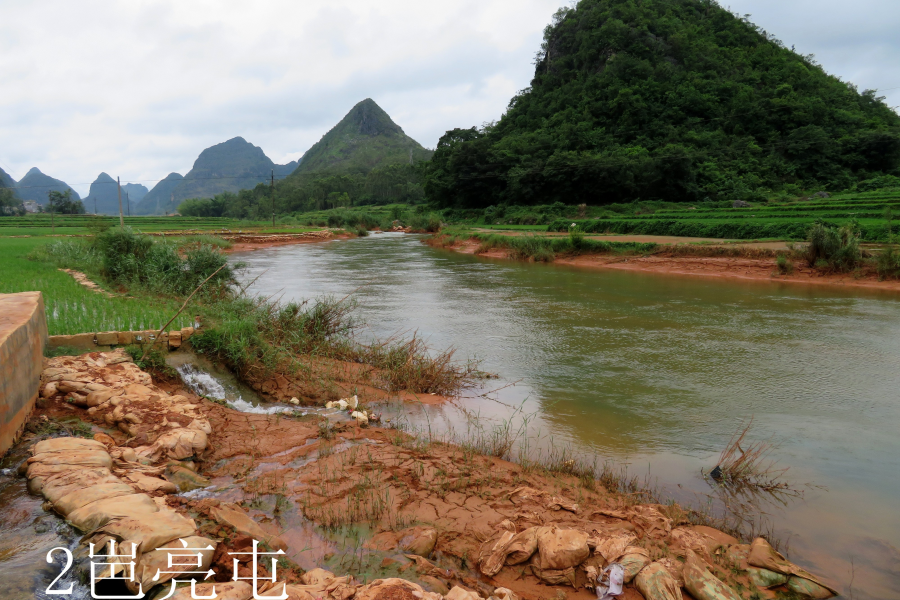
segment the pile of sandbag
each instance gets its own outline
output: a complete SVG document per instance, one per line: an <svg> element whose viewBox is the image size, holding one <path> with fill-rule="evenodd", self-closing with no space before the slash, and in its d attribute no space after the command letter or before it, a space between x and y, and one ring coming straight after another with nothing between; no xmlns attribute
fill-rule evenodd
<svg viewBox="0 0 900 600"><path fill-rule="evenodd" d="M156 581L151 580L160 568L166 571L168 564L168 553L158 550L182 539L192 548L202 548L203 570L208 569L212 561L215 542L195 535L196 526L193 520L179 514L142 492L140 485L128 483L113 473L114 468L123 466L120 461L115 461L101 441L76 438L55 438L38 442L32 449L32 456L23 464L30 492L43 495L58 513L74 526L86 534L86 539L99 548L108 547L108 542L115 541L120 554L130 553L133 543L137 556L137 578L131 585L136 591L138 582L144 585L144 590L173 578L177 574L171 573ZM132 559L124 556L116 562L127 563ZM139 477L152 478L139 472Z"/></svg>
<svg viewBox="0 0 900 600"><path fill-rule="evenodd" d="M92 353L75 357L61 357L50 359L42 375L40 396L47 398L62 395L75 405L85 408L89 414L122 431L142 444L135 449L139 458L146 458L150 463L162 460L183 460L202 453L206 449L211 428L199 406L184 396L169 394L153 385L150 376L139 369L123 349L106 353Z"/></svg>

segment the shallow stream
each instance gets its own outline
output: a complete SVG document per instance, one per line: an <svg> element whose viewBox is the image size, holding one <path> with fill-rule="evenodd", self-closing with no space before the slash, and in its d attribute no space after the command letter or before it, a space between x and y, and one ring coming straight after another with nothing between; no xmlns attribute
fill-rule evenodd
<svg viewBox="0 0 900 600"><path fill-rule="evenodd" d="M504 422L520 406L516 423L528 422L519 444L544 453L569 448L576 454L623 466L682 502L700 504L711 490L700 469L711 469L733 433L753 417L752 438L774 443L773 455L793 486L803 490L803 499L782 507L771 503L757 530L773 527L785 552L797 562L840 583L855 598L900 598L900 475L900 303L894 294L769 282L730 281L491 260L426 247L417 236L382 234L353 240L262 249L233 257L248 264L245 276L253 292L285 300L302 300L324 294L355 295L361 303L358 313L369 325L361 335L383 338L399 332L424 336L434 349L455 348L459 358L480 357L483 369L501 375L486 388L503 388L485 398L478 389L458 404L481 418L481 427ZM405 405L399 413L412 427L438 434L472 435L473 425L457 407Z"/></svg>

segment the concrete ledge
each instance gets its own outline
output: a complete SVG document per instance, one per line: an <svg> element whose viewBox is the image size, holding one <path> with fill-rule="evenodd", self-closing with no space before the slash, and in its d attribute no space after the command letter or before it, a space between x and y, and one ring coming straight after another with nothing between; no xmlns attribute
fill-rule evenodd
<svg viewBox="0 0 900 600"><path fill-rule="evenodd" d="M40 378L43 367L43 352L48 340L44 303L40 292L24 292L26 293L0 295L0 454L5 453L19 437L38 397Z"/></svg>
<svg viewBox="0 0 900 600"><path fill-rule="evenodd" d="M149 331L102 332L49 336L49 348L70 347L88 351L108 350L114 347L135 344L141 345L152 342L158 333L158 329ZM194 327L188 327L162 333L162 339L156 344L156 348L163 350L178 348L194 334Z"/></svg>

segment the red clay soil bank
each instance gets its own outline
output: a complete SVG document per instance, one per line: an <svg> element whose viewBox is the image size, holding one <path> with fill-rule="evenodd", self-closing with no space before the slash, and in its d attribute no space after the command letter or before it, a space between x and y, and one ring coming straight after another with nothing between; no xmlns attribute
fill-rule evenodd
<svg viewBox="0 0 900 600"><path fill-rule="evenodd" d="M649 256L620 256L593 254L556 258L554 263L594 269L613 269L665 274L738 279L757 281L773 281L793 283L875 289L900 292L900 280L879 281L874 274L858 278L853 274L826 274L808 267L804 261L794 261L794 272L789 275L777 274L774 260L766 258L669 256L663 252ZM480 242L469 241L447 249L466 254L475 254ZM486 258L509 259L509 253L505 250L496 249L478 255Z"/></svg>
<svg viewBox="0 0 900 600"><path fill-rule="evenodd" d="M345 422L327 426L316 417L244 414L177 390L163 391L121 351L50 359L42 375L40 419L74 414L107 429L90 440L59 438L37 442L24 466L31 492L44 494L53 508L86 534L84 542L137 542L139 549L138 572L146 592L166 555L155 549L184 537L195 547L214 547L203 555L203 569L212 568L219 598L250 600L251 584L232 581L230 552L251 547L253 538L286 553L278 584L268 583L258 591L299 600L530 600L567 597L585 600L596 598L597 578L606 566L621 565L625 600L741 600L751 597L775 598L776 590L810 598L831 597L832 587L784 559L761 537L746 545L718 530L689 523L688 514L676 505L640 504L637 496L609 493L595 480L564 472L521 466L454 445L426 442L395 430L359 427ZM353 524L372 532L359 546L346 546L342 553L383 557L375 574L351 572L340 577L318 568L330 558L325 548L307 545L303 523L311 522L331 530ZM209 486L226 490L228 498L172 496L175 490ZM272 495L287 500L267 513L258 508L256 500ZM245 562L237 568L241 577L253 574ZM177 592L174 598L190 598L189 589ZM307 573L291 566L305 560ZM197 590L207 594L212 584L206 583Z"/></svg>

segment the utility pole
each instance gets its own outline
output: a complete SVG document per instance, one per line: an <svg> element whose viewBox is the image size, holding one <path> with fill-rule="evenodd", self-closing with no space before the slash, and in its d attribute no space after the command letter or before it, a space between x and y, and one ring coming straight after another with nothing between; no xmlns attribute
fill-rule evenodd
<svg viewBox="0 0 900 600"><path fill-rule="evenodd" d="M120 227L124 230L124 219L122 203L121 186L119 177L117 177L117 183L118 197L120 217Z"/></svg>
<svg viewBox="0 0 900 600"><path fill-rule="evenodd" d="M48 190L48 204L50 209L51 215L51 222L52 234L55 234L55 226L53 208L53 199L52 192Z"/></svg>
<svg viewBox="0 0 900 600"><path fill-rule="evenodd" d="M272 169L271 176L271 183L270 187L272 198L272 223L273 229L275 226L275 210L274 175L274 169Z"/></svg>

